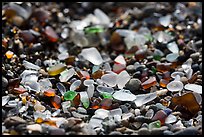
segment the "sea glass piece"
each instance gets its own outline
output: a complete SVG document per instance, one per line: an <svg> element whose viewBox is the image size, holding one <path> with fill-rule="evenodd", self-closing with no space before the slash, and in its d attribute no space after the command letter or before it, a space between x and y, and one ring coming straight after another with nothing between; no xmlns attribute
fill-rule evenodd
<svg viewBox="0 0 204 137"><path fill-rule="evenodd" d="M81 80L77 80L73 82L70 86L70 91L74 91L79 88L81 84Z"/></svg>
<svg viewBox="0 0 204 137"><path fill-rule="evenodd" d="M181 77L185 76L184 75L184 73L183 72L175 71L177 72L173 72L171 75L172 78L175 78L177 74L178 75Z"/></svg>
<svg viewBox="0 0 204 137"><path fill-rule="evenodd" d="M56 85L56 86L60 92L63 97L65 92L66 92L66 88L65 87L62 83L58 82Z"/></svg>
<svg viewBox="0 0 204 137"><path fill-rule="evenodd" d="M9 52L8 50L5 54L8 59L11 59L13 57L14 53L13 52L9 50Z"/></svg>
<svg viewBox="0 0 204 137"><path fill-rule="evenodd" d="M99 52L96 48L92 47L93 48L87 48L82 50L81 54L84 58L85 59L89 61L95 65L99 65L104 62Z"/></svg>
<svg viewBox="0 0 204 137"><path fill-rule="evenodd" d="M46 109L44 106L39 103L37 103L34 105L34 109L37 111L44 112Z"/></svg>
<svg viewBox="0 0 204 137"><path fill-rule="evenodd" d="M91 107L92 109L96 109L100 108L100 104L101 100L100 98L97 98L93 99L91 103Z"/></svg>
<svg viewBox="0 0 204 137"><path fill-rule="evenodd" d="M69 29L67 28L65 28L62 30L61 37L64 39L68 38L69 34Z"/></svg>
<svg viewBox="0 0 204 137"><path fill-rule="evenodd" d="M101 93L107 92L108 93L112 94L114 91L114 89L110 87L106 87L101 85L98 85L96 88L97 91Z"/></svg>
<svg viewBox="0 0 204 137"><path fill-rule="evenodd" d="M86 86L88 86L94 84L94 80L90 79L91 80L84 80L83 84Z"/></svg>
<svg viewBox="0 0 204 137"><path fill-rule="evenodd" d="M143 106L142 105L147 103L153 100L157 97L157 93L155 92L151 93L145 94L136 95L135 97L135 100L134 101L137 107Z"/></svg>
<svg viewBox="0 0 204 137"><path fill-rule="evenodd" d="M167 124L171 124L177 121L177 117L171 114L165 119L165 123Z"/></svg>
<svg viewBox="0 0 204 137"><path fill-rule="evenodd" d="M125 70L126 66L127 65L114 63L113 68L113 72L117 73L118 75L121 71Z"/></svg>
<svg viewBox="0 0 204 137"><path fill-rule="evenodd" d="M178 60L176 59L180 56L179 55L178 53L171 53L167 55L166 56L166 60L170 62L174 62Z"/></svg>
<svg viewBox="0 0 204 137"><path fill-rule="evenodd" d="M186 72L186 76L188 80L191 79L193 73L193 69L190 68L188 69L183 70Z"/></svg>
<svg viewBox="0 0 204 137"><path fill-rule="evenodd" d="M56 93L57 92L53 89L49 89L45 91L44 92L44 96L50 97L54 97Z"/></svg>
<svg viewBox="0 0 204 137"><path fill-rule="evenodd" d="M23 40L25 43L34 43L36 40L34 36L30 31L26 30L25 30L21 32L20 31L19 35Z"/></svg>
<svg viewBox="0 0 204 137"><path fill-rule="evenodd" d="M80 104L80 97L81 99L79 92L74 98L72 101L72 103L74 107L78 107Z"/></svg>
<svg viewBox="0 0 204 137"><path fill-rule="evenodd" d="M95 71L95 72L91 74L91 77L94 79L100 79L104 73L102 70L99 70Z"/></svg>
<svg viewBox="0 0 204 137"><path fill-rule="evenodd" d="M14 88L14 92L18 94L22 94L28 91L26 90L28 89L26 89L22 87L18 87L20 88Z"/></svg>
<svg viewBox="0 0 204 137"><path fill-rule="evenodd" d="M60 96L56 95L53 97L52 96L51 103L56 109L59 109L61 106L61 100Z"/></svg>
<svg viewBox="0 0 204 137"><path fill-rule="evenodd" d="M152 130L154 128L160 128L161 127L161 123L158 119L157 121L151 122L148 126L149 130Z"/></svg>
<svg viewBox="0 0 204 137"><path fill-rule="evenodd" d="M75 73L75 72L74 68L72 68L68 70L67 69L61 72L59 78L61 82L67 82Z"/></svg>
<svg viewBox="0 0 204 137"><path fill-rule="evenodd" d="M92 34L104 32L104 28L101 26L90 26L92 27L88 27L84 29L85 33L89 33L91 34L94 33Z"/></svg>
<svg viewBox="0 0 204 137"><path fill-rule="evenodd" d="M67 100L65 101L69 100L70 100L70 101L74 99L77 94L77 92L73 91L67 91L64 95L64 100Z"/></svg>
<svg viewBox="0 0 204 137"><path fill-rule="evenodd" d="M25 70L20 74L20 78L22 78L21 83L25 83L27 81L32 81L37 82L38 78L37 74L38 76L38 72L33 70Z"/></svg>
<svg viewBox="0 0 204 137"><path fill-rule="evenodd" d="M89 126L90 126L94 129L100 128L99 129L103 128L102 127L102 125L103 119L99 118L101 119L97 118L91 118L89 122ZM93 117L93 116L92 115L92 117Z"/></svg>
<svg viewBox="0 0 204 137"><path fill-rule="evenodd" d="M163 58L164 54L161 50L157 49L155 49L153 54L153 58L156 60L160 60L161 58L162 56Z"/></svg>
<svg viewBox="0 0 204 137"><path fill-rule="evenodd" d="M168 80L162 79L161 79L159 84L160 84L161 87L166 88L166 87L169 82Z"/></svg>
<svg viewBox="0 0 204 137"><path fill-rule="evenodd" d="M91 98L93 96L95 87L92 83L92 85L89 85L87 89L88 97Z"/></svg>
<svg viewBox="0 0 204 137"><path fill-rule="evenodd" d="M172 110L167 108L167 109L157 111L152 119L153 121L158 120L162 123L161 124L162 126L165 122L165 120L168 116L169 115L171 114Z"/></svg>
<svg viewBox="0 0 204 137"><path fill-rule="evenodd" d="M114 92L113 97L115 99L122 101L132 101L136 99L136 96L133 94L128 90L121 89L121 90Z"/></svg>
<svg viewBox="0 0 204 137"><path fill-rule="evenodd" d="M136 46L140 49L144 48L145 43L147 42L147 39L144 35L136 33L133 35L127 35L124 40L125 43L128 49L130 49L134 46Z"/></svg>
<svg viewBox="0 0 204 137"><path fill-rule="evenodd" d="M102 119L103 119L107 118L110 114L110 111L109 110L101 109L102 108L98 109L93 113L97 116L93 116L96 117L98 117Z"/></svg>
<svg viewBox="0 0 204 137"><path fill-rule="evenodd" d="M182 68L184 69L184 72L186 72L186 70L190 69L193 62L192 58L189 58L187 61L182 64Z"/></svg>
<svg viewBox="0 0 204 137"><path fill-rule="evenodd" d="M94 12L95 16L99 19L101 24L108 25L110 24L110 18L101 10L97 8L97 9L94 10Z"/></svg>
<svg viewBox="0 0 204 137"><path fill-rule="evenodd" d="M116 82L119 89L122 89L125 85L130 79L131 78L129 74L128 74L126 70L123 71L119 73L121 74L118 74Z"/></svg>
<svg viewBox="0 0 204 137"><path fill-rule="evenodd" d="M171 82L166 85L168 86L166 86L168 90L174 92L181 91L183 88L183 83L181 81L173 80L175 81L171 81Z"/></svg>
<svg viewBox="0 0 204 137"><path fill-rule="evenodd" d="M46 26L45 31L44 31L48 39L52 42L57 42L59 38L57 34L53 29L52 27L48 26Z"/></svg>
<svg viewBox="0 0 204 137"><path fill-rule="evenodd" d="M107 92L101 92L100 94L104 97L102 98L107 98L112 99L113 97L111 96L113 95Z"/></svg>
<svg viewBox="0 0 204 137"><path fill-rule="evenodd" d="M101 80L106 84L111 87L112 87L116 86L117 76L117 74L115 73L108 73L110 74L106 74L101 77Z"/></svg>
<svg viewBox="0 0 204 137"><path fill-rule="evenodd" d="M64 113L69 113L68 108L71 107L71 101L66 101L61 103L62 109Z"/></svg>
<svg viewBox="0 0 204 137"><path fill-rule="evenodd" d="M166 27L169 26L171 19L171 15L167 15L159 18L159 22L162 26Z"/></svg>
<svg viewBox="0 0 204 137"><path fill-rule="evenodd" d="M151 87L156 85L157 83L156 78L154 77L150 77L149 79L145 81L141 84L143 88L143 89L147 89Z"/></svg>
<svg viewBox="0 0 204 137"><path fill-rule="evenodd" d="M166 44L167 43L171 40L173 39L173 35L172 37L171 35L167 33L162 31L157 31L159 32L156 32L153 36L158 42Z"/></svg>
<svg viewBox="0 0 204 137"><path fill-rule="evenodd" d="M162 72L170 71L171 67L171 63L158 63L156 66L157 71Z"/></svg>
<svg viewBox="0 0 204 137"><path fill-rule="evenodd" d="M41 79L38 81L40 85L40 90L43 91L47 90L51 88L52 88L52 84L48 78L43 78L45 79Z"/></svg>
<svg viewBox="0 0 204 137"><path fill-rule="evenodd" d="M60 60L64 60L68 58L69 56L70 55L66 52L61 52L63 53L58 54L58 59Z"/></svg>
<svg viewBox="0 0 204 137"><path fill-rule="evenodd" d="M31 90L36 92L40 92L40 84L38 82L32 81L28 81L24 83L24 87L30 91Z"/></svg>
<svg viewBox="0 0 204 137"><path fill-rule="evenodd" d="M87 92L81 92L79 93L81 98L80 99L83 105L86 109L89 107L90 103L89 98Z"/></svg>
<svg viewBox="0 0 204 137"><path fill-rule="evenodd" d="M123 64L126 65L126 62L124 57L122 56L124 55L120 55L116 57L114 61L119 64Z"/></svg>
<svg viewBox="0 0 204 137"><path fill-rule="evenodd" d="M178 55L179 51L179 50L178 46L175 41L167 44L167 48L173 53L177 53Z"/></svg>
<svg viewBox="0 0 204 137"><path fill-rule="evenodd" d="M112 99L108 98L105 98L101 100L100 105L101 108L104 109L108 110L111 109L112 103Z"/></svg>
<svg viewBox="0 0 204 137"><path fill-rule="evenodd" d="M200 108L199 104L196 99L195 95L192 93L187 93L181 96L175 97L172 98L172 103L176 105L180 105L186 107L194 116L200 109Z"/></svg>
<svg viewBox="0 0 204 137"><path fill-rule="evenodd" d="M8 96L2 96L2 106L6 105L10 99L10 96L6 95Z"/></svg>
<svg viewBox="0 0 204 137"><path fill-rule="evenodd" d="M146 112L145 117L152 119L154 115L154 110L152 109L150 109Z"/></svg>
<svg viewBox="0 0 204 137"><path fill-rule="evenodd" d="M183 87L187 90L193 91L197 93L202 94L202 86L201 85L193 84L187 84Z"/></svg>
<svg viewBox="0 0 204 137"><path fill-rule="evenodd" d="M49 75L51 76L55 76L59 74L66 69L66 66L63 64L57 64L57 65L49 67L48 72Z"/></svg>
<svg viewBox="0 0 204 137"><path fill-rule="evenodd" d="M23 60L23 64L26 69L29 69L40 70L40 67L36 65L25 60Z"/></svg>

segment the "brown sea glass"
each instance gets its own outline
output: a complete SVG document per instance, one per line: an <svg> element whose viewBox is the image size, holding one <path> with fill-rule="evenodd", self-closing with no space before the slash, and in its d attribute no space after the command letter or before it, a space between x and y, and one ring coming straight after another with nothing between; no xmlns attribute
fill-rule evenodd
<svg viewBox="0 0 204 137"><path fill-rule="evenodd" d="M101 102L100 105L102 109L106 109L107 110L111 109L112 103L112 99L108 98L104 98Z"/></svg>
<svg viewBox="0 0 204 137"><path fill-rule="evenodd" d="M19 33L20 38L22 38L25 43L34 43L36 40L35 36L29 31L27 30L25 30Z"/></svg>
<svg viewBox="0 0 204 137"><path fill-rule="evenodd" d="M16 88L14 88L14 93L21 94L25 93L27 90L27 89L20 87Z"/></svg>
<svg viewBox="0 0 204 137"><path fill-rule="evenodd" d="M162 78L168 81L171 80L171 73L167 71L165 72L164 72L162 77L164 77Z"/></svg>
<svg viewBox="0 0 204 137"><path fill-rule="evenodd" d="M37 10L33 12L32 16L38 20L38 21L42 23L43 26L44 24L48 19L49 21L50 16L50 12L45 10L37 9Z"/></svg>
<svg viewBox="0 0 204 137"><path fill-rule="evenodd" d="M169 81L165 79L161 79L160 82L160 86L164 88L166 88L166 87L169 82Z"/></svg>
<svg viewBox="0 0 204 137"><path fill-rule="evenodd" d="M188 93L187 93L181 96L175 97L172 98L172 103L176 105L180 105L186 107L188 111L192 113L193 115L198 114L196 113L200 110L200 106L199 104L196 100L196 98L192 92Z"/></svg>
<svg viewBox="0 0 204 137"><path fill-rule="evenodd" d="M80 94L77 94L73 100L73 105L76 107L78 107L80 103Z"/></svg>
<svg viewBox="0 0 204 137"><path fill-rule="evenodd" d="M56 109L59 109L61 106L61 100L60 96L56 95L53 97L52 96L51 103Z"/></svg>
<svg viewBox="0 0 204 137"><path fill-rule="evenodd" d="M13 57L14 53L11 51L7 51L5 54L7 58L7 59L11 59Z"/></svg>
<svg viewBox="0 0 204 137"><path fill-rule="evenodd" d="M135 54L135 59L139 61L144 59L147 55L147 51L145 50L139 49L141 50L137 50Z"/></svg>
<svg viewBox="0 0 204 137"><path fill-rule="evenodd" d="M141 84L143 88L143 89L147 89L151 87L156 85L157 83L156 78L154 77L150 77L149 79L145 81Z"/></svg>
<svg viewBox="0 0 204 137"><path fill-rule="evenodd" d="M198 76L198 72L195 72L192 76L188 81L188 82L192 84L196 81Z"/></svg>
<svg viewBox="0 0 204 137"><path fill-rule="evenodd" d="M92 109L96 109L100 108L100 105L101 99L97 98L91 98L91 107Z"/></svg>
<svg viewBox="0 0 204 137"><path fill-rule="evenodd" d="M104 73L103 71L99 70L95 72L90 76L94 79L100 79Z"/></svg>
<svg viewBox="0 0 204 137"><path fill-rule="evenodd" d="M157 71L162 72L170 71L171 67L171 63L158 63L156 66Z"/></svg>
<svg viewBox="0 0 204 137"><path fill-rule="evenodd" d="M55 96L56 91L53 89L47 89L49 90L44 91L44 96L51 97Z"/></svg>

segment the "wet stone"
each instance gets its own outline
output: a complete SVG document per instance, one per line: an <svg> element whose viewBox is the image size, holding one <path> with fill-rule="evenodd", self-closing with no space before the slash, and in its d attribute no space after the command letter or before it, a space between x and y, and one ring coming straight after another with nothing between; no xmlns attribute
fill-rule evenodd
<svg viewBox="0 0 204 137"><path fill-rule="evenodd" d="M163 126L159 128L155 128L151 130L151 135L163 135L163 132L167 130L169 128L167 126Z"/></svg>
<svg viewBox="0 0 204 137"><path fill-rule="evenodd" d="M138 131L138 135L150 135L151 132L147 129L149 128L140 128Z"/></svg>
<svg viewBox="0 0 204 137"><path fill-rule="evenodd" d="M127 82L129 83L126 83L125 88L129 89L133 94L137 94L138 89L139 90L141 83L142 82L138 79L135 78L131 79Z"/></svg>
<svg viewBox="0 0 204 137"><path fill-rule="evenodd" d="M8 80L6 78L2 76L2 87L5 88L8 86Z"/></svg>
<svg viewBox="0 0 204 137"><path fill-rule="evenodd" d="M9 117L5 119L4 124L6 127L15 126L19 125L20 124L24 124L27 122L25 120L17 116L12 116L14 117Z"/></svg>
<svg viewBox="0 0 204 137"><path fill-rule="evenodd" d="M65 130L60 128L49 128L49 131L50 135L65 135Z"/></svg>
<svg viewBox="0 0 204 137"><path fill-rule="evenodd" d="M133 73L137 70L135 70L135 66L133 65L128 65L126 68L127 72L129 73Z"/></svg>
<svg viewBox="0 0 204 137"><path fill-rule="evenodd" d="M187 127L189 128L181 129L181 130L174 133L174 135L198 135L199 133L197 128L195 127Z"/></svg>

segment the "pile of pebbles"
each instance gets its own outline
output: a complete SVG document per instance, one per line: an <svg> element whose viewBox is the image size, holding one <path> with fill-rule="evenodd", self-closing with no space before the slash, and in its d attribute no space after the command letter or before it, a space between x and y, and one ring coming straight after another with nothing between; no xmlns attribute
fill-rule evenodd
<svg viewBox="0 0 204 137"><path fill-rule="evenodd" d="M94 2L58 3L52 2L2 2L2 135L9 135L202 135L202 18L202 2L197 2L104 2L103 4Z"/></svg>

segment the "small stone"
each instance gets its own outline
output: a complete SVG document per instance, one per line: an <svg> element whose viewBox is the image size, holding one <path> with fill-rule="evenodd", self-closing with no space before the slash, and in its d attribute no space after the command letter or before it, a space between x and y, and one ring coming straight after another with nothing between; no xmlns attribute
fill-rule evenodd
<svg viewBox="0 0 204 137"><path fill-rule="evenodd" d="M53 128L49 128L49 131L50 135L65 135L65 130L60 128L55 128L51 127Z"/></svg>
<svg viewBox="0 0 204 137"><path fill-rule="evenodd" d="M172 131L166 130L164 132L163 130L163 135L173 135L174 133Z"/></svg>
<svg viewBox="0 0 204 137"><path fill-rule="evenodd" d="M40 124L35 124L31 125L27 125L26 128L27 130L34 131L42 132L42 128Z"/></svg>
<svg viewBox="0 0 204 137"><path fill-rule="evenodd" d="M2 87L5 88L8 86L8 81L3 75L2 77Z"/></svg>
<svg viewBox="0 0 204 137"><path fill-rule="evenodd" d="M150 135L150 130L149 132L148 128L140 128L138 131L138 135Z"/></svg>
<svg viewBox="0 0 204 137"><path fill-rule="evenodd" d="M153 128L151 131L151 135L163 135L163 132L167 130L169 128L167 126L163 126L159 128Z"/></svg>
<svg viewBox="0 0 204 137"><path fill-rule="evenodd" d="M127 84L126 82L125 88L126 88L132 92L132 93L136 94L138 91L141 85L141 81L139 79L133 78L129 80Z"/></svg>
<svg viewBox="0 0 204 137"><path fill-rule="evenodd" d="M197 63L192 65L193 72L196 72L200 70L199 65Z"/></svg>
<svg viewBox="0 0 204 137"><path fill-rule="evenodd" d="M111 135L123 135L121 132L117 131L112 131L108 134Z"/></svg>
<svg viewBox="0 0 204 137"><path fill-rule="evenodd" d="M181 130L174 133L174 135L198 135L199 133L197 128L195 127L187 127L189 128L181 129Z"/></svg>
<svg viewBox="0 0 204 137"><path fill-rule="evenodd" d="M5 119L4 124L6 127L15 126L19 125L20 124L26 124L26 121L23 119L17 116L12 116L14 117L9 117Z"/></svg>
<svg viewBox="0 0 204 137"><path fill-rule="evenodd" d="M129 111L127 106L125 105L121 105L120 108L121 108L123 113L128 113Z"/></svg>
<svg viewBox="0 0 204 137"><path fill-rule="evenodd" d="M133 65L128 65L126 68L127 72L129 73L133 73L137 70L135 70L135 66Z"/></svg>
<svg viewBox="0 0 204 137"><path fill-rule="evenodd" d="M193 53L189 56L192 58L193 62L197 62L199 58L200 54L199 52L195 52L197 53Z"/></svg>

